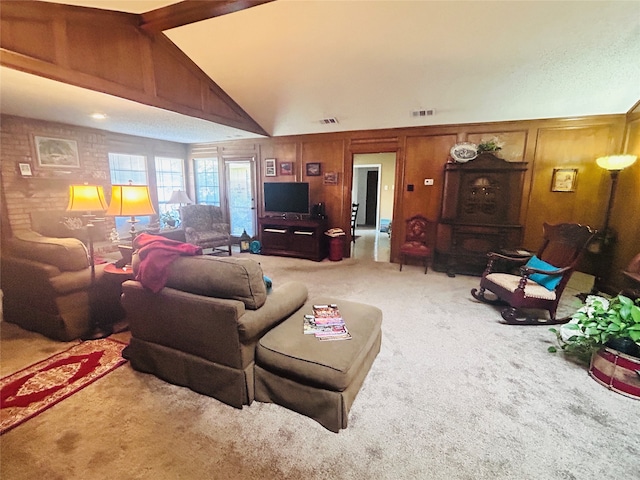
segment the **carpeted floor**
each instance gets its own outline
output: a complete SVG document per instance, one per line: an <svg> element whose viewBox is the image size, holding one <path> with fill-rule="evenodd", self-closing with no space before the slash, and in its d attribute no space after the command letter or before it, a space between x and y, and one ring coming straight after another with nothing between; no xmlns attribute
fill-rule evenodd
<svg viewBox="0 0 640 480"><path fill-rule="evenodd" d="M479 279L460 275L454 277L406 265L401 273L394 264L350 259L339 262L314 262L286 258L250 256L260 262L276 288L287 280L304 281L312 296L327 295L377 305L384 312L382 348L352 408L348 428L334 435L312 420L276 405L255 403L240 410L134 370L127 364L0 437L2 479L256 479L565 479L636 478L640 469L640 402L606 390L588 376L586 367L546 351L554 339L547 327L503 325L497 309L474 301L468 292ZM3 376L67 348L67 344L55 342L3 322L1 347ZM569 289L563 301L568 312L579 304ZM114 336L126 341L127 333Z"/></svg>

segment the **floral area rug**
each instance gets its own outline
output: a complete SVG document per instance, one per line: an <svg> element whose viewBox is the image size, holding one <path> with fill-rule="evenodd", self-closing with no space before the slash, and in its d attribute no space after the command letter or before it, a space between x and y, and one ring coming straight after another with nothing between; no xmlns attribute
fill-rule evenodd
<svg viewBox="0 0 640 480"><path fill-rule="evenodd" d="M6 377L0 379L0 435L40 413L92 383L127 361L120 355L126 344L108 338L92 341L88 341L75 345L64 351Z"/></svg>

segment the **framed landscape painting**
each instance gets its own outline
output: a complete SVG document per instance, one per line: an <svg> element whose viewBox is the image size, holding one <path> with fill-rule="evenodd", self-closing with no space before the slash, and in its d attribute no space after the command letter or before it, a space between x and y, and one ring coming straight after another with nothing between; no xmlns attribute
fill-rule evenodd
<svg viewBox="0 0 640 480"><path fill-rule="evenodd" d="M553 175L551 189L552 192L574 192L576 189L576 184L578 169L567 169L559 168L553 170Z"/></svg>
<svg viewBox="0 0 640 480"><path fill-rule="evenodd" d="M75 140L38 136L34 136L33 140L38 166L43 167L68 168L80 168L80 163L77 143Z"/></svg>

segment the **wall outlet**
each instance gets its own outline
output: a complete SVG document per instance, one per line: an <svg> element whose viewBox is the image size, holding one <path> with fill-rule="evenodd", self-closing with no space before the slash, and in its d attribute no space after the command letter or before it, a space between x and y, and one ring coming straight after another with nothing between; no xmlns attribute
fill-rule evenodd
<svg viewBox="0 0 640 480"><path fill-rule="evenodd" d="M434 185L434 179L430 178L426 178L425 180L424 178L424 185L426 186L430 186Z"/></svg>

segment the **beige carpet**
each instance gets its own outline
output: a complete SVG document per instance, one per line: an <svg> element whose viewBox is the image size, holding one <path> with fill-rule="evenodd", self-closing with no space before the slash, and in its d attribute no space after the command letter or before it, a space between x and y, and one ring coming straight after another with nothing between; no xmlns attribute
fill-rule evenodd
<svg viewBox="0 0 640 480"><path fill-rule="evenodd" d="M338 262L313 262L286 258L251 256L260 261L276 287L289 279L306 282L312 295L327 295L374 304L384 311L382 348L352 408L348 428L335 435L312 420L276 405L256 403L240 410L132 370L128 363L50 409L0 437L2 479L364 479L565 479L636 478L640 469L640 402L609 391L588 376L586 368L546 351L554 338L546 327L503 325L496 308L475 302L468 292L479 279L460 275L455 278L409 265L399 272L397 265L349 259ZM2 376L67 348L68 344L54 342L2 322ZM568 294L567 303L576 305L576 299Z"/></svg>

